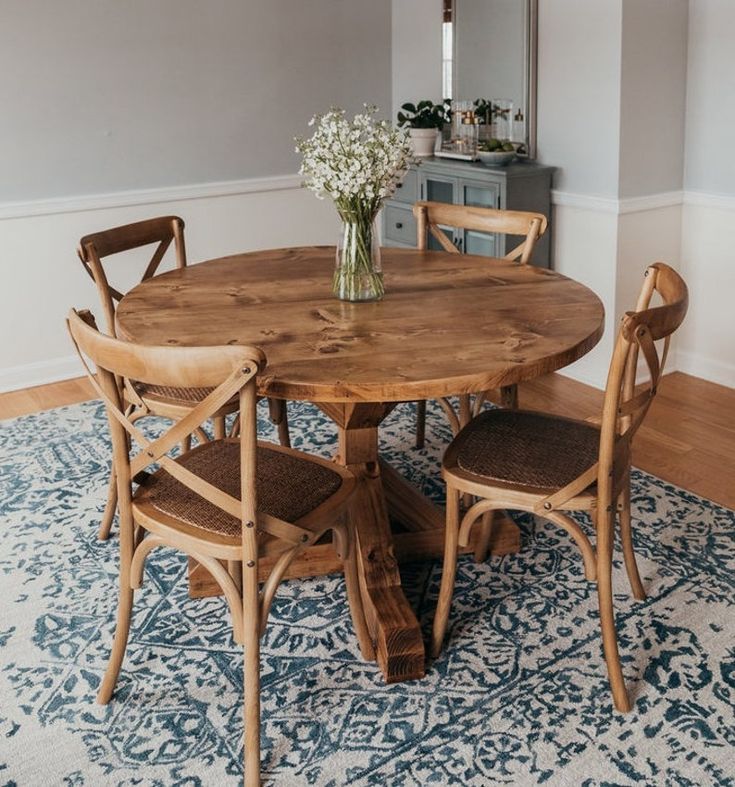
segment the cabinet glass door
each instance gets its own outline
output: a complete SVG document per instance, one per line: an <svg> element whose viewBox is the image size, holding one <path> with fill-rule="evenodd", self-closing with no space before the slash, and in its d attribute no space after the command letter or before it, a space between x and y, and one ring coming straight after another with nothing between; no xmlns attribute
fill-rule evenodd
<svg viewBox="0 0 735 787"><path fill-rule="evenodd" d="M453 179L442 178L442 176L426 175L424 179L424 200L453 204L455 200L457 181Z"/></svg>
<svg viewBox="0 0 735 787"><path fill-rule="evenodd" d="M458 180L432 175L425 175L423 183L422 196L424 200L451 204L455 203L458 190ZM429 233L428 238L427 248L431 250L443 250L439 242ZM455 236L454 228L450 227L439 227L446 235L450 242L455 243Z"/></svg>
<svg viewBox="0 0 735 787"><path fill-rule="evenodd" d="M486 256L501 256L503 252L501 248L502 236L468 230L464 230L461 239L462 249L465 253ZM462 190L463 205L497 209L500 205L500 194L498 185L494 184L473 185L468 183L462 183Z"/></svg>

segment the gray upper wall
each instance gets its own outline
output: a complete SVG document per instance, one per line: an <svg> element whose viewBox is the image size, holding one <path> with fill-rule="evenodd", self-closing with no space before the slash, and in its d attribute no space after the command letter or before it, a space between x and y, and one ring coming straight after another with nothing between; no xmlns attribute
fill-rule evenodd
<svg viewBox="0 0 735 787"><path fill-rule="evenodd" d="M0 14L0 88L4 108L0 122L0 148L4 151L0 177L0 203L294 173L300 160L293 150L293 135L306 132L310 115L337 104L355 112L366 102L379 104L388 114L391 97L391 0L157 0L66 0L61 4L42 0L4 0Z"/></svg>
<svg viewBox="0 0 735 787"><path fill-rule="evenodd" d="M622 9L620 0L540 0L539 5L538 96L538 156L544 163L559 167L554 179L554 187L562 191L616 198L618 193L620 112L620 74Z"/></svg>
<svg viewBox="0 0 735 787"><path fill-rule="evenodd" d="M685 189L735 197L735 0L690 0L689 13L689 36L686 129Z"/></svg>
<svg viewBox="0 0 735 787"><path fill-rule="evenodd" d="M622 14L621 102L619 185L619 197L624 198L681 190L683 184L686 86L687 78L687 44L688 0L623 0Z"/></svg>

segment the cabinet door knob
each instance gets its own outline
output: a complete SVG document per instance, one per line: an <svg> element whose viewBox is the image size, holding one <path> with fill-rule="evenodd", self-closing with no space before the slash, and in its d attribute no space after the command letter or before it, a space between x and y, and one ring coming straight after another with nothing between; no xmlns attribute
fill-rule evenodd
<svg viewBox="0 0 735 787"><path fill-rule="evenodd" d="M395 226L396 226L397 229L401 229L403 227L403 223L401 222L396 222Z"/></svg>
<svg viewBox="0 0 735 787"><path fill-rule="evenodd" d="M399 189L403 187L403 183L398 183L397 186L398 190Z"/></svg>

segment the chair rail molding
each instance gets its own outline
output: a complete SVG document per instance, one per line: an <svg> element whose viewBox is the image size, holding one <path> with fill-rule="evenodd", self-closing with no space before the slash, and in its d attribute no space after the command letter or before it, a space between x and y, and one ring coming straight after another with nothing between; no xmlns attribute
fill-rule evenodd
<svg viewBox="0 0 735 787"><path fill-rule="evenodd" d="M18 202L0 202L0 220L109 209L142 205L146 205L286 190L299 189L303 184L303 177L297 174L286 174L266 177L250 178L239 180L180 185L149 189L134 190Z"/></svg>
<svg viewBox="0 0 735 787"><path fill-rule="evenodd" d="M707 207L735 211L735 196L731 195L689 190L664 192L634 197L620 198L603 195L587 194L552 190L552 205L603 212L619 215L682 205Z"/></svg>
<svg viewBox="0 0 735 787"><path fill-rule="evenodd" d="M558 206L609 213L616 215L620 215L681 205L684 201L685 192L680 191L666 192L635 197L619 198L602 195L592 195L552 190L552 204Z"/></svg>

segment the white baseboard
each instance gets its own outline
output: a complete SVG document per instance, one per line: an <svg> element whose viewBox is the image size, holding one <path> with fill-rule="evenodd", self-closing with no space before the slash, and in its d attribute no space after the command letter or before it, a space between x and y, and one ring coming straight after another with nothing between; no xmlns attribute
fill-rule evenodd
<svg viewBox="0 0 735 787"><path fill-rule="evenodd" d="M735 389L735 363L728 363L686 351L678 349L676 355L676 367L678 371Z"/></svg>
<svg viewBox="0 0 735 787"><path fill-rule="evenodd" d="M599 373L595 375L594 371L583 372L563 368L557 371L557 373L568 378L589 386L599 390L604 390L604 385L605 379Z"/></svg>
<svg viewBox="0 0 735 787"><path fill-rule="evenodd" d="M4 369L0 369L0 393L71 379L82 375L83 371L78 357L75 355L11 367Z"/></svg>

